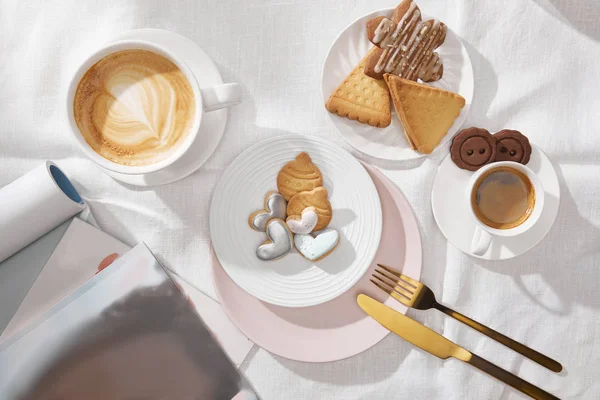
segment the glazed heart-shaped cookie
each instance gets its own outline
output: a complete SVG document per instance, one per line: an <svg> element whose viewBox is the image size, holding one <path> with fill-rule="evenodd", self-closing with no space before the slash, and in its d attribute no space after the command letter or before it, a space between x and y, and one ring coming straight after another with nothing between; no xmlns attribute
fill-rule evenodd
<svg viewBox="0 0 600 400"><path fill-rule="evenodd" d="M300 192L312 190L313 188L321 186L323 182L322 175L318 167L313 163L310 157L307 153L303 152L297 155L295 159L287 163L280 171L277 177L277 184L278 190L285 199L289 201L291 197Z"/></svg>
<svg viewBox="0 0 600 400"><path fill-rule="evenodd" d="M248 223L253 230L264 232L267 224L271 219L278 218L284 220L287 214L286 211L287 203L283 196L277 192L271 191L266 194L264 202L264 209L256 211L249 216Z"/></svg>
<svg viewBox="0 0 600 400"><path fill-rule="evenodd" d="M302 256L311 261L318 261L324 258L332 252L339 243L339 234L337 230L330 228L317 233L313 236L309 234L296 234L294 237L294 243L296 248Z"/></svg>
<svg viewBox="0 0 600 400"><path fill-rule="evenodd" d="M328 199L328 195L327 190L323 187L318 187L312 190L301 192L295 195L289 200L287 208L287 215L300 215L305 208L313 206L318 216L318 221L314 229L316 231L326 228L332 219L332 209L331 204Z"/></svg>
<svg viewBox="0 0 600 400"><path fill-rule="evenodd" d="M291 231L295 234L307 234L313 231L318 221L318 215L315 208L311 206L306 208L302 211L301 215L292 215L288 216L286 222Z"/></svg>
<svg viewBox="0 0 600 400"><path fill-rule="evenodd" d="M257 248L256 254L258 258L264 261L274 260L282 257L292 250L293 246L293 236L291 232L284 221L276 218L269 221L266 226L266 230L267 240Z"/></svg>

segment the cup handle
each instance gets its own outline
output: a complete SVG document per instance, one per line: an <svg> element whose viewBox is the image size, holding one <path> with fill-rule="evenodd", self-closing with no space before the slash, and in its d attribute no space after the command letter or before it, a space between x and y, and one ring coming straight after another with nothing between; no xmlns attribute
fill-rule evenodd
<svg viewBox="0 0 600 400"><path fill-rule="evenodd" d="M471 252L476 255L481 256L485 254L489 248L491 244L492 239L492 235L484 230L480 227L476 226L472 241L471 248Z"/></svg>
<svg viewBox="0 0 600 400"><path fill-rule="evenodd" d="M239 104L241 101L241 86L236 83L227 83L219 85L201 89L201 92L204 105L204 111L209 112Z"/></svg>

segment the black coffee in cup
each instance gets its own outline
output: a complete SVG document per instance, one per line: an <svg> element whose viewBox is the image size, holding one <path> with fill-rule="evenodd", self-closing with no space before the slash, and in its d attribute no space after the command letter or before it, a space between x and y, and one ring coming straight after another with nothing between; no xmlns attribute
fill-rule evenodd
<svg viewBox="0 0 600 400"><path fill-rule="evenodd" d="M471 204L477 218L486 225L495 229L509 229L519 226L529 218L535 206L535 190L533 184L525 174L513 168L503 166L490 169L477 180L471 192Z"/></svg>

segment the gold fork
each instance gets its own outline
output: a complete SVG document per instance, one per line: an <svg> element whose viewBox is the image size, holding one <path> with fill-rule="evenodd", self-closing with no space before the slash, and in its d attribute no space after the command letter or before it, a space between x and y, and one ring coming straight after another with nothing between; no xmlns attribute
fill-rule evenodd
<svg viewBox="0 0 600 400"><path fill-rule="evenodd" d="M401 273L389 267L380 264L376 264L384 271L376 269L371 282L381 289L406 306L421 310L426 310L434 308L448 315L510 348L526 357L555 372L560 372L563 366L558 362L512 339L465 316L437 302L434 294L432 290L424 284Z"/></svg>

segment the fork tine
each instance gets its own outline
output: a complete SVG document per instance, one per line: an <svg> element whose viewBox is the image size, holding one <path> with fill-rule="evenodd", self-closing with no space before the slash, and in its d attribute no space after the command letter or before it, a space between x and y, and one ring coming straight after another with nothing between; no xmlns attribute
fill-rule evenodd
<svg viewBox="0 0 600 400"><path fill-rule="evenodd" d="M402 288L394 286L390 284L377 275L373 275L373 277L386 286L387 286L389 292L397 292L408 299L410 299L410 293L402 293L404 292Z"/></svg>
<svg viewBox="0 0 600 400"><path fill-rule="evenodd" d="M373 279L371 279L369 280L379 288L388 294L390 294L391 296L392 290L378 282Z"/></svg>
<svg viewBox="0 0 600 400"><path fill-rule="evenodd" d="M401 279L409 284L414 286L416 288L422 283L406 275L401 274L400 279Z"/></svg>
<svg viewBox="0 0 600 400"><path fill-rule="evenodd" d="M402 295L407 297L409 299L415 294L409 290L407 290L404 286L400 286L396 285L396 281L387 276L380 271L376 270L372 277L384 283Z"/></svg>
<svg viewBox="0 0 600 400"><path fill-rule="evenodd" d="M395 286L399 286L407 291L411 296L415 294L415 288L411 285L397 278L394 279L394 277L388 275L384 272L376 269L375 272L380 274L389 280L394 283Z"/></svg>
<svg viewBox="0 0 600 400"><path fill-rule="evenodd" d="M405 282L410 285L415 289L417 288L420 283L420 282L403 274L402 274L394 269L381 264L377 264L377 265L385 270L390 273L396 276Z"/></svg>
<svg viewBox="0 0 600 400"><path fill-rule="evenodd" d="M392 268L382 264L378 264L376 265L399 278L401 274L399 272Z"/></svg>
<svg viewBox="0 0 600 400"><path fill-rule="evenodd" d="M379 283L372 279L370 279L370 281L383 291L391 296L398 301L406 306L410 307L410 303L408 299L404 296L400 294L385 287Z"/></svg>

